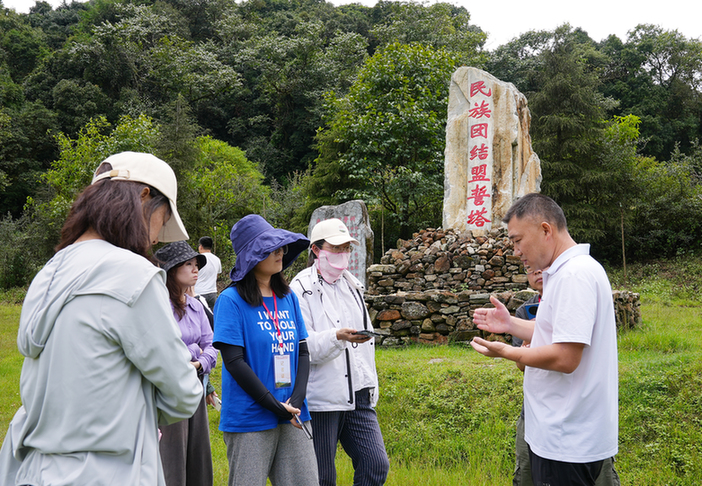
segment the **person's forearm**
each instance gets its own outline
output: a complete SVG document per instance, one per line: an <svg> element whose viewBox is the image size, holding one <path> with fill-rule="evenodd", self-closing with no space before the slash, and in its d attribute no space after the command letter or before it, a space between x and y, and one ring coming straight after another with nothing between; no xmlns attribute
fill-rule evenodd
<svg viewBox="0 0 702 486"><path fill-rule="evenodd" d="M205 374L209 373L216 364L217 355L217 351L211 344L208 346L203 348L203 351L198 358L198 360L201 364L202 368L202 373Z"/></svg>
<svg viewBox="0 0 702 486"><path fill-rule="evenodd" d="M510 317L510 330L509 334L517 337L525 341L530 342L532 338L534 330L534 320L528 320L522 319L515 317Z"/></svg>
<svg viewBox="0 0 702 486"><path fill-rule="evenodd" d="M309 354L307 342L303 340L299 344L298 369L296 375L296 379L292 394L290 398L290 403L293 407L301 409L305 398L309 374Z"/></svg>
<svg viewBox="0 0 702 486"><path fill-rule="evenodd" d="M503 357L515 361L518 365L522 365L537 368L565 373L572 373L577 368L581 361L584 344L578 343L557 343L549 345L536 347L537 348L525 347L513 347L505 346L502 351Z"/></svg>
<svg viewBox="0 0 702 486"><path fill-rule="evenodd" d="M261 381L244 359L244 348L240 346L226 345L220 343L220 349L224 366L244 392L251 396L254 401L283 419L288 420L292 419L292 414L287 411L281 402L274 397Z"/></svg>

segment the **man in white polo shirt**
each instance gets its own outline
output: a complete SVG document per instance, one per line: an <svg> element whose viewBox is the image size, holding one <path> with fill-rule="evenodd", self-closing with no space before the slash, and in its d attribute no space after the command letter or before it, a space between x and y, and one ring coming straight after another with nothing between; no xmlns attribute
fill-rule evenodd
<svg viewBox="0 0 702 486"><path fill-rule="evenodd" d="M194 289L195 294L201 295L206 301L210 309L213 310L217 296L217 275L222 272L222 268L220 259L212 253L213 241L211 237L206 236L199 239L199 243L198 252L206 257L208 263L200 269Z"/></svg>
<svg viewBox="0 0 702 486"><path fill-rule="evenodd" d="M531 193L517 200L504 217L514 248L514 254L521 258L525 266L543 270L543 295L535 321L527 321L511 316L505 306L492 296L493 308L476 309L473 320L480 329L495 333L508 333L531 342L531 347L516 348L502 343L475 338L471 344L479 353L493 357L504 357L526 366L524 385L525 415L525 439L528 444L534 484L538 486L555 485L594 485L604 460L615 455L618 450L618 372L615 317L610 283L604 270L589 254L589 245L576 243L568 233L565 217L560 207L551 199L540 194Z"/></svg>

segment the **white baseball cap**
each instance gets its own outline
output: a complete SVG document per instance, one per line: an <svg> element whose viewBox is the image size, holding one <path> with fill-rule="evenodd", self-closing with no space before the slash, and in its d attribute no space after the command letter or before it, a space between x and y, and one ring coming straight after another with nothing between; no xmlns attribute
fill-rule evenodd
<svg viewBox="0 0 702 486"><path fill-rule="evenodd" d="M167 163L151 154L134 152L123 152L111 156L104 160L100 165L107 163L111 164L112 170L99 174L95 174L91 184L107 178L126 181L141 182L152 186L168 198L171 212L171 216L159 233L158 238L159 242L172 242L190 239L177 210L176 202L177 194L177 183L175 175L172 169Z"/></svg>
<svg viewBox="0 0 702 486"><path fill-rule="evenodd" d="M324 240L331 245L337 246L349 242L355 244L359 244L359 242L351 236L345 224L339 218L331 218L317 223L313 228L310 237L310 241L313 243L320 240Z"/></svg>

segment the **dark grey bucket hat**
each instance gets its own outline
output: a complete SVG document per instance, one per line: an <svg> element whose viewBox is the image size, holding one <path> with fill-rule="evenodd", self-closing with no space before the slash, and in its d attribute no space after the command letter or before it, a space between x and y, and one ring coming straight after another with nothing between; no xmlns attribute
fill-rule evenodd
<svg viewBox="0 0 702 486"><path fill-rule="evenodd" d="M159 262L159 266L167 272L176 265L183 263L193 258L197 258L198 266L200 269L207 264L207 260L205 256L196 252L188 245L186 241L177 241L166 245L159 249L154 255Z"/></svg>

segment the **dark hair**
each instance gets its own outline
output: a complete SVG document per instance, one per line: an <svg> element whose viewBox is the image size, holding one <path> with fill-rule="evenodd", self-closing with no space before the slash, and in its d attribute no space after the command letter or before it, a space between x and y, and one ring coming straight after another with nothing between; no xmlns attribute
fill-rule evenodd
<svg viewBox="0 0 702 486"><path fill-rule="evenodd" d="M314 260L318 258L317 257L310 247L307 262L307 267L311 267L314 263ZM322 249L323 244L327 241L325 239L321 239L312 243L311 246L314 246L318 248L318 249Z"/></svg>
<svg viewBox="0 0 702 486"><path fill-rule="evenodd" d="M537 193L529 193L515 201L502 219L503 222L508 224L513 217L520 219L527 217L547 222L555 227L558 231L567 230L567 223L563 211L554 200L547 196Z"/></svg>
<svg viewBox="0 0 702 486"><path fill-rule="evenodd" d="M175 312L179 320L182 319L186 312L186 302L182 298L184 293L182 288L176 281L175 274L178 268L182 266L185 262L181 262L168 270L167 277L166 286L168 290L170 301L172 302Z"/></svg>
<svg viewBox="0 0 702 486"><path fill-rule="evenodd" d="M207 250L211 250L213 247L213 240L212 238L208 236L204 236L199 239L199 245L203 247L203 248Z"/></svg>
<svg viewBox="0 0 702 486"><path fill-rule="evenodd" d="M257 307L262 305L263 299L262 295L253 271L249 271L242 279L234 284L239 294L246 303L253 307ZM270 285L271 289L278 298L282 298L291 291L282 271L271 276Z"/></svg>
<svg viewBox="0 0 702 486"><path fill-rule="evenodd" d="M151 215L165 204L170 215L170 206L166 197L156 189L143 183L105 179L86 187L73 204L61 231L61 239L55 250L58 251L72 244L91 227L104 240L116 246L129 250L146 258L151 247L149 228ZM144 187L148 187L152 197L142 206L141 195ZM103 163L98 172L98 174L112 169L110 163Z"/></svg>

